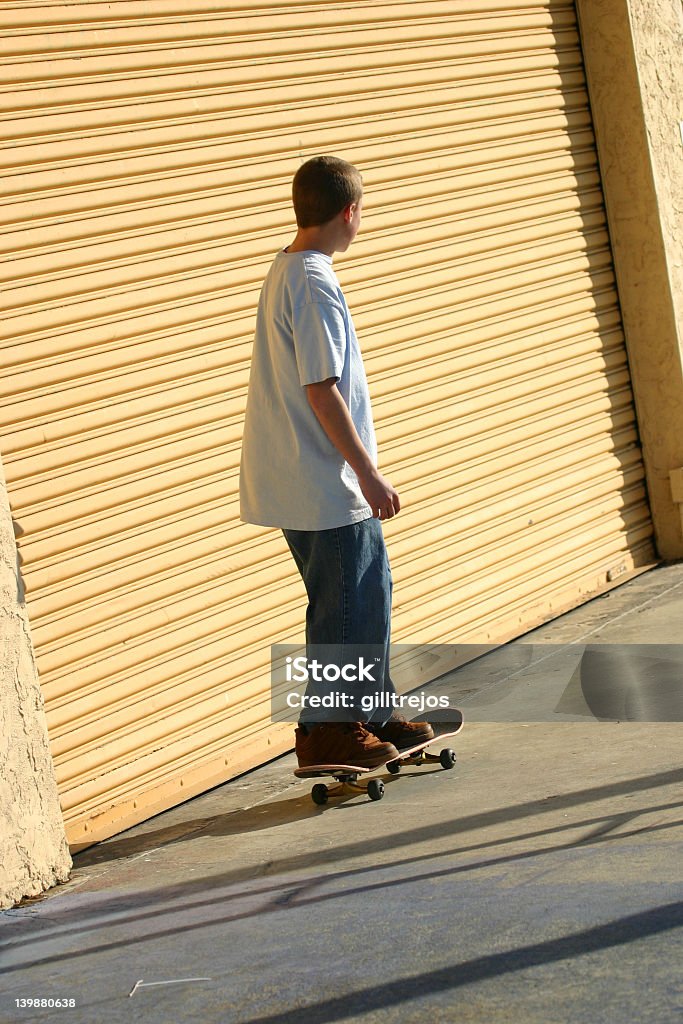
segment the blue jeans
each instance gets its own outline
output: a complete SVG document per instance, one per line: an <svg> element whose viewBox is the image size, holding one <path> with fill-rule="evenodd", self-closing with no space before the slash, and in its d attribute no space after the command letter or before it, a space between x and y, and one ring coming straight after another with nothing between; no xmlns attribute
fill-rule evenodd
<svg viewBox="0 0 683 1024"><path fill-rule="evenodd" d="M340 666L347 664L357 665L362 657L368 671L364 681L309 682L305 695L329 693L332 689L345 692L354 703L352 711L316 709L315 714L302 710L299 721L304 724L325 720L371 721L382 725L390 716L393 709L379 699L372 708L360 706L360 697L368 698L377 693L392 695L396 692L390 673L390 625L393 582L381 524L377 518L369 518L361 522L322 531L300 531L287 529L282 531L304 582L308 598L306 617L306 644L309 663L315 659Z"/></svg>

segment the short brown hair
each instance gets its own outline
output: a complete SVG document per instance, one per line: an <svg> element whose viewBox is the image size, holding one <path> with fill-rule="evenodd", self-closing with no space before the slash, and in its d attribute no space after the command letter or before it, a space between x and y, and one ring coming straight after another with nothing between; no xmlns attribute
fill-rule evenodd
<svg viewBox="0 0 683 1024"><path fill-rule="evenodd" d="M293 179L292 196L297 225L303 228L325 224L351 203L359 201L363 193L361 174L353 165L339 158L328 156L320 156L308 160L300 166Z"/></svg>

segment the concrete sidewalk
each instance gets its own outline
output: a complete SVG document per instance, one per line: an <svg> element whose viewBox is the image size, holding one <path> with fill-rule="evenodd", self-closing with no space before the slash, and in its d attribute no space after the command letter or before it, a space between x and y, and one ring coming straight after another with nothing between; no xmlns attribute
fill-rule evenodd
<svg viewBox="0 0 683 1024"><path fill-rule="evenodd" d="M291 754L75 856L72 879L40 899L0 913L0 1021L80 1021L84 1024L127 1021L222 1024L317 1024L332 1021L544 1024L678 1022L683 1018L681 923L683 919L683 805L680 721L596 721L570 644L679 644L683 613L683 564L655 569L522 638L530 658L454 674L438 683L459 700L466 714L455 771L416 767L386 778L386 796L379 804L357 797L318 808L310 801L308 784L293 779ZM16 998L74 998L75 1008L19 1008Z"/></svg>

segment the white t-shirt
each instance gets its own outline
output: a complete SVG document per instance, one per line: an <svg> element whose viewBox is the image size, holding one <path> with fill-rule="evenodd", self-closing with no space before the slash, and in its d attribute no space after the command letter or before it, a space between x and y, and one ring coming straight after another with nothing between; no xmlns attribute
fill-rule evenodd
<svg viewBox="0 0 683 1024"><path fill-rule="evenodd" d="M334 377L363 445L376 465L377 451L367 381L353 322L329 256L314 250L291 253L279 251L266 277L260 296L252 357L240 470L240 519L253 524L308 531L329 529L371 518L372 512L361 492L355 473L327 436L308 401L304 385Z"/></svg>

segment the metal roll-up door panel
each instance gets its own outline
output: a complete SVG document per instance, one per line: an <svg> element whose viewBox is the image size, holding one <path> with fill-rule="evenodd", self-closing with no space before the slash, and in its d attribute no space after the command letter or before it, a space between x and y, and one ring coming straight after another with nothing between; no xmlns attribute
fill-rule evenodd
<svg viewBox="0 0 683 1024"><path fill-rule="evenodd" d="M383 470L399 489L405 509L386 529L395 583L394 640L406 642L494 642L509 639L653 560L652 530L573 3L526 0L270 3L256 13L247 2L167 0L29 4L1 1L0 142L0 375L2 448L66 828L73 850L112 834L290 748L292 728L269 724L269 645L301 640L305 595L279 531L254 528L238 520L237 477L255 306L269 260L291 238L290 177L306 156L333 151L361 167L366 189L364 224L355 246L336 263L355 318L370 380Z"/></svg>

